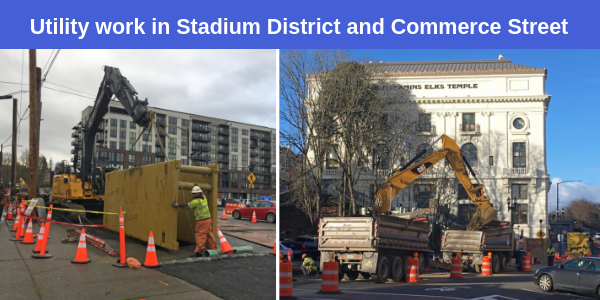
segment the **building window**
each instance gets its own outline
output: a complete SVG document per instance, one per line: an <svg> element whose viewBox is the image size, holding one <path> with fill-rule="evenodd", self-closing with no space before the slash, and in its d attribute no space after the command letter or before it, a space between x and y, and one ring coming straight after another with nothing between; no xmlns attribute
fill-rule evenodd
<svg viewBox="0 0 600 300"><path fill-rule="evenodd" d="M216 145L215 144L211 144L211 150L214 151L216 150Z"/></svg>
<svg viewBox="0 0 600 300"><path fill-rule="evenodd" d="M188 134L188 130L184 129L181 129L181 135L182 137L186 137Z"/></svg>
<svg viewBox="0 0 600 300"><path fill-rule="evenodd" d="M129 165L128 168L130 169L135 168L135 165Z"/></svg>
<svg viewBox="0 0 600 300"><path fill-rule="evenodd" d="M111 128L110 133L110 137L115 137L116 139L117 135L117 130L112 130Z"/></svg>
<svg viewBox="0 0 600 300"><path fill-rule="evenodd" d="M175 117L168 117L168 121L170 125L177 125L177 118Z"/></svg>
<svg viewBox="0 0 600 300"><path fill-rule="evenodd" d="M238 132L238 128L233 127L231 128L232 130L232 134L236 134L237 136Z"/></svg>
<svg viewBox="0 0 600 300"><path fill-rule="evenodd" d="M271 173L274 174L276 173L276 167L272 167Z"/></svg>
<svg viewBox="0 0 600 300"><path fill-rule="evenodd" d="M232 155L232 159L231 157L232 161L238 161L238 155Z"/></svg>
<svg viewBox="0 0 600 300"><path fill-rule="evenodd" d="M517 204L516 208L512 213L512 222L515 224L528 224L528 204Z"/></svg>
<svg viewBox="0 0 600 300"><path fill-rule="evenodd" d="M231 188L236 189L238 188L238 182L231 182Z"/></svg>
<svg viewBox="0 0 600 300"><path fill-rule="evenodd" d="M425 153L421 155L421 158L425 158L432 154L433 153L433 149L431 146L430 149L429 147ZM417 149L417 153L419 153L430 145L426 144L421 144Z"/></svg>
<svg viewBox="0 0 600 300"><path fill-rule="evenodd" d="M129 151L136 151L136 148L135 143L129 143Z"/></svg>
<svg viewBox="0 0 600 300"><path fill-rule="evenodd" d="M211 135L210 138L211 136L211 141L214 142L216 141L216 135Z"/></svg>
<svg viewBox="0 0 600 300"><path fill-rule="evenodd" d="M237 170L237 163L233 162L234 163L230 163L230 170Z"/></svg>
<svg viewBox="0 0 600 300"><path fill-rule="evenodd" d="M155 157L155 162L158 163L164 162L164 159L160 157Z"/></svg>
<svg viewBox="0 0 600 300"><path fill-rule="evenodd" d="M236 136L232 136L231 139L232 143L238 143L238 137Z"/></svg>
<svg viewBox="0 0 600 300"><path fill-rule="evenodd" d="M119 149L122 150L126 150L126 143L124 142L119 142Z"/></svg>
<svg viewBox="0 0 600 300"><path fill-rule="evenodd" d="M489 165L492 166L494 165L494 158L493 160L494 157L493 156L489 156Z"/></svg>
<svg viewBox="0 0 600 300"><path fill-rule="evenodd" d="M131 141L135 141L136 139L136 133L134 132L130 132L129 138Z"/></svg>
<svg viewBox="0 0 600 300"><path fill-rule="evenodd" d="M525 121L521 118L517 118L513 121L513 125L515 128L516 129L520 130L521 128L522 130L525 125Z"/></svg>
<svg viewBox="0 0 600 300"><path fill-rule="evenodd" d="M246 182L242 182L241 185L242 190L243 189L247 189L248 187L248 183Z"/></svg>
<svg viewBox="0 0 600 300"><path fill-rule="evenodd" d="M472 143L468 143L464 145L463 145L461 149L462 154L471 167L478 167L477 160L477 148Z"/></svg>
<svg viewBox="0 0 600 300"><path fill-rule="evenodd" d="M172 135L176 135L177 133L177 128L172 127L168 127L168 134Z"/></svg>
<svg viewBox="0 0 600 300"><path fill-rule="evenodd" d="M243 153L247 154L248 152L248 147L242 147L242 153Z"/></svg>
<svg viewBox="0 0 600 300"><path fill-rule="evenodd" d="M150 145L143 145L143 152L151 153L152 151L152 146Z"/></svg>
<svg viewBox="0 0 600 300"><path fill-rule="evenodd" d="M246 162L247 164L248 160L248 156L242 156L242 162Z"/></svg>
<svg viewBox="0 0 600 300"><path fill-rule="evenodd" d="M183 147L187 147L187 139L182 139L181 142L181 146Z"/></svg>
<svg viewBox="0 0 600 300"><path fill-rule="evenodd" d="M176 155L176 148L173 148L169 147L168 150L168 154L171 155Z"/></svg>
<svg viewBox="0 0 600 300"><path fill-rule="evenodd" d="M117 124L117 119L115 119L111 118L110 121L110 126L115 126L116 128Z"/></svg>
<svg viewBox="0 0 600 300"><path fill-rule="evenodd" d="M217 130L216 131L216 126L215 125L211 125L211 132L216 132Z"/></svg>
<svg viewBox="0 0 600 300"><path fill-rule="evenodd" d="M187 149L181 149L181 155L187 155Z"/></svg>
<svg viewBox="0 0 600 300"><path fill-rule="evenodd" d="M248 138L242 138L242 143L243 145L247 145L248 143Z"/></svg>
<svg viewBox="0 0 600 300"><path fill-rule="evenodd" d="M511 198L524 199L528 199L527 194L527 184L512 184L511 188L512 188Z"/></svg>
<svg viewBox="0 0 600 300"><path fill-rule="evenodd" d="M182 127L189 127L190 121L191 120L182 119Z"/></svg>
<svg viewBox="0 0 600 300"><path fill-rule="evenodd" d="M418 131L423 132L431 132L431 114L427 113L428 114L419 114L418 127Z"/></svg>
<svg viewBox="0 0 600 300"><path fill-rule="evenodd" d="M523 142L519 142L517 143L513 143L513 168L526 168L526 156L525 143Z"/></svg>
<svg viewBox="0 0 600 300"><path fill-rule="evenodd" d="M210 157L213 162L216 158L216 154L214 153L210 153Z"/></svg>
<svg viewBox="0 0 600 300"><path fill-rule="evenodd" d="M188 165L187 159L181 159L182 166L183 165Z"/></svg>
<svg viewBox="0 0 600 300"><path fill-rule="evenodd" d="M233 180L237 180L238 178L238 173L234 172L232 172L231 175L231 179Z"/></svg>
<svg viewBox="0 0 600 300"><path fill-rule="evenodd" d="M136 156L133 154L129 154L128 161L134 163L136 160Z"/></svg>
<svg viewBox="0 0 600 300"><path fill-rule="evenodd" d="M142 140L145 141L147 141L152 142L152 135L148 134L143 134Z"/></svg>
<svg viewBox="0 0 600 300"><path fill-rule="evenodd" d="M128 122L130 123L130 129L136 129L136 124L132 121Z"/></svg>
<svg viewBox="0 0 600 300"><path fill-rule="evenodd" d="M145 164L150 164L151 162L151 156L147 155L144 155L143 158L142 163Z"/></svg>
<svg viewBox="0 0 600 300"><path fill-rule="evenodd" d="M120 131L120 139L126 139L126 131Z"/></svg>
<svg viewBox="0 0 600 300"><path fill-rule="evenodd" d="M172 145L176 145L177 141L177 139L175 138L171 138L173 139L169 139L169 143L167 144Z"/></svg>
<svg viewBox="0 0 600 300"><path fill-rule="evenodd" d="M463 113L463 117L462 130L465 131L474 131L476 130L475 125L475 114L473 113Z"/></svg>
<svg viewBox="0 0 600 300"><path fill-rule="evenodd" d="M242 135L248 136L249 133L248 129L242 129Z"/></svg>

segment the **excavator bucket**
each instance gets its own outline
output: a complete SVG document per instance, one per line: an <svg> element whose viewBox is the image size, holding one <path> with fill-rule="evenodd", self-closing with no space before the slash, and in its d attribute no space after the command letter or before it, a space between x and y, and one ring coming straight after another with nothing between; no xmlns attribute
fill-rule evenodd
<svg viewBox="0 0 600 300"><path fill-rule="evenodd" d="M494 220L497 216L497 211L491 206L487 205L483 205L477 209L472 218L466 230L470 230L474 231L479 230L486 224Z"/></svg>

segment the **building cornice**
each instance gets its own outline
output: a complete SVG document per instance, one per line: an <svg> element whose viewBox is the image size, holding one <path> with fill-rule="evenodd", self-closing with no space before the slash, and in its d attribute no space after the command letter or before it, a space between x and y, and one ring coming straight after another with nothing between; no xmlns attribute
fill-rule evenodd
<svg viewBox="0 0 600 300"><path fill-rule="evenodd" d="M512 69L507 69L501 70L497 69L479 70L442 70L420 71L408 71L404 72L400 71L396 72L371 72L375 76L389 77L392 76L429 76L452 75L472 75L485 74L483 75L492 74L546 74L546 69L535 68L531 67L532 68Z"/></svg>
<svg viewBox="0 0 600 300"><path fill-rule="evenodd" d="M403 99L399 102L415 102L419 104L427 104L450 103L503 103L526 102L540 102L549 101L552 95L539 95L537 96L503 96L481 97L448 97L426 98L419 98L413 97Z"/></svg>

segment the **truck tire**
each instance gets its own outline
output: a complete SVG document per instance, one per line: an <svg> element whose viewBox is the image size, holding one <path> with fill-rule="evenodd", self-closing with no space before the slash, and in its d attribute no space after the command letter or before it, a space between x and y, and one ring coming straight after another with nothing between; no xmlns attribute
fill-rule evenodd
<svg viewBox="0 0 600 300"><path fill-rule="evenodd" d="M500 257L501 263L500 267L500 271L504 271L508 264L508 258L506 254L501 254Z"/></svg>
<svg viewBox="0 0 600 300"><path fill-rule="evenodd" d="M408 265L407 267L408 259L412 256L405 255L407 256L402 256L402 259L404 267L404 271L402 276L402 280L405 281L406 279L406 275L408 271Z"/></svg>
<svg viewBox="0 0 600 300"><path fill-rule="evenodd" d="M404 273L404 267L405 269L404 263L400 257L398 256L392 256L391 259L391 272L390 272L392 280L395 282L399 282L402 280Z"/></svg>
<svg viewBox="0 0 600 300"><path fill-rule="evenodd" d="M500 256L497 254L493 254L492 257L492 274L500 274L501 264Z"/></svg>
<svg viewBox="0 0 600 300"><path fill-rule="evenodd" d="M341 282L343 278L344 280L345 274L345 266L341 264L339 264L338 273L338 282Z"/></svg>
<svg viewBox="0 0 600 300"><path fill-rule="evenodd" d="M426 264L425 257L423 253L419 253L418 255L419 267L419 274L424 274L424 273L426 269Z"/></svg>
<svg viewBox="0 0 600 300"><path fill-rule="evenodd" d="M362 272L359 274L363 277L362 278L366 280L371 279L371 274L366 272Z"/></svg>
<svg viewBox="0 0 600 300"><path fill-rule="evenodd" d="M390 274L390 264L388 258L382 255L379 258L377 265L376 272L375 274L372 274L373 280L375 283L379 283L382 284L386 282Z"/></svg>
<svg viewBox="0 0 600 300"><path fill-rule="evenodd" d="M481 273L482 265L474 265L474 269L476 273Z"/></svg>

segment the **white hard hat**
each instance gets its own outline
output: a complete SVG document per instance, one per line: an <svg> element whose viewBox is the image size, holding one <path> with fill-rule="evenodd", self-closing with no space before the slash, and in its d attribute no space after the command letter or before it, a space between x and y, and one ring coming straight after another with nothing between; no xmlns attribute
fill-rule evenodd
<svg viewBox="0 0 600 300"><path fill-rule="evenodd" d="M201 188L198 186L194 186L191 193L193 194L200 193L202 192Z"/></svg>

